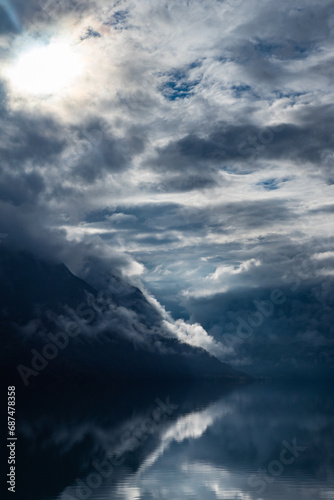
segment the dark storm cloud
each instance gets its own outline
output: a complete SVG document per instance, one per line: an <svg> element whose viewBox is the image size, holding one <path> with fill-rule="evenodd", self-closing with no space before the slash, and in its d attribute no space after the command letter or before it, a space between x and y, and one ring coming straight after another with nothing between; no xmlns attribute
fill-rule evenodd
<svg viewBox="0 0 334 500"><path fill-rule="evenodd" d="M0 145L0 159L1 163L0 174L0 199L4 201L18 205L29 203L37 206L40 196L46 189L46 178L49 174L45 172L44 168L58 160L59 155L63 152L66 146L65 134L62 125L51 117L38 115L31 115L24 113L10 113L5 109L2 114L0 129L1 134Z"/></svg>
<svg viewBox="0 0 334 500"><path fill-rule="evenodd" d="M52 198L65 199L68 195L80 192L82 186L86 184L90 185L98 179L105 177L110 172L119 172L129 168L132 157L143 149L143 140L135 135L124 139L116 139L109 127L102 121L88 118L77 126L67 126L53 117L19 112L15 113L10 113L4 110L0 128L1 133L0 148L1 167L0 182L0 199L18 204L29 201L38 204L38 195L44 190L46 198ZM65 179L75 184L71 186L61 186Z"/></svg>
<svg viewBox="0 0 334 500"><path fill-rule="evenodd" d="M16 176L9 173L4 173L0 171L0 199L4 201L8 201L16 205L20 205L27 202L32 202L36 203L38 197L45 187L42 176L35 172L19 174L21 176Z"/></svg>
<svg viewBox="0 0 334 500"><path fill-rule="evenodd" d="M50 117L38 114L12 113L6 111L2 116L0 127L1 138L0 141L0 155L2 164L8 164L12 168L17 170L22 169L23 164L29 161L33 162L35 166L40 165L57 160L59 154L61 154L66 145L66 141L64 128L61 123Z"/></svg>
<svg viewBox="0 0 334 500"><path fill-rule="evenodd" d="M331 130L331 125L334 115L334 108L326 106L307 110L309 112L300 114L301 125L287 124L279 124L260 128L250 124L236 126L222 123L216 126L207 139L194 134L186 136L176 142L171 142L166 146L157 150L157 158L150 162L156 168L173 172L178 171L184 172L185 176L197 172L202 172L206 165L217 168L234 161L241 164L245 164L251 170L260 166L251 164L254 160L269 159L278 161L287 159L296 161L299 165L308 162L322 165L325 153L333 152L334 146Z"/></svg>
<svg viewBox="0 0 334 500"><path fill-rule="evenodd" d="M143 150L144 146L143 139L136 135L130 135L125 138L117 138L106 124L102 122L88 121L73 129L71 131L76 138L77 144L73 144L73 154L68 157L69 162L74 164L73 173L73 177L78 177L88 185L99 178L103 178L109 173L117 173L130 167L132 158Z"/></svg>
<svg viewBox="0 0 334 500"><path fill-rule="evenodd" d="M215 163L224 161L226 158L225 143L214 143L213 141L202 139L196 135L189 135L177 141L169 143L166 147L157 149L158 157L157 159L152 160L152 166L165 170L190 172L193 171L201 171L203 168L203 162L208 161ZM236 138L241 135L236 134Z"/></svg>
<svg viewBox="0 0 334 500"><path fill-rule="evenodd" d="M305 5L297 2L294 6L285 1L282 5L282 10L276 11L272 9L272 5L266 4L259 15L241 25L238 30L241 35L246 38L250 31L254 29L254 25L260 22L262 23L262 31L255 38L253 44L263 56L274 54L279 56L281 54L289 58L293 57L294 51L298 49L307 48L314 51L318 46L329 39L332 39L333 35L331 16L334 12L334 8L331 1L325 1L317 6L309 2ZM282 47L286 47L286 52L282 52Z"/></svg>
<svg viewBox="0 0 334 500"><path fill-rule="evenodd" d="M34 203L35 199L31 196L27 199L28 193L22 193L22 199L16 203L0 200L1 218L1 231L9 235L5 243L8 248L29 250L39 256L50 258L51 255L57 260L57 254L61 253L61 249L64 243L65 232L60 230L52 230L47 227L46 221L49 220L51 215L48 209L40 210L38 206ZM13 193L13 199L18 198L19 193ZM7 193L6 198L9 198Z"/></svg>
<svg viewBox="0 0 334 500"><path fill-rule="evenodd" d="M323 205L315 209L310 210L311 213L330 213L328 214L334 213L334 205L330 204L328 205Z"/></svg>
<svg viewBox="0 0 334 500"><path fill-rule="evenodd" d="M281 9L273 10L272 4L265 4L258 15L240 24L236 30L237 38L235 43L229 45L225 54L242 65L246 74L254 83L267 86L273 84L281 88L288 86L291 78L291 66L282 64L305 59L319 51L322 47L333 40L333 26L332 17L334 10L332 2L325 2L316 6L310 3L302 5L281 4ZM325 70L325 64L320 63L321 68Z"/></svg>
<svg viewBox="0 0 334 500"><path fill-rule="evenodd" d="M215 172L208 169L206 172L200 173L198 175L186 174L188 173L167 176L160 182L155 186L158 191L167 192L184 192L201 189L202 190L218 185L219 181Z"/></svg>

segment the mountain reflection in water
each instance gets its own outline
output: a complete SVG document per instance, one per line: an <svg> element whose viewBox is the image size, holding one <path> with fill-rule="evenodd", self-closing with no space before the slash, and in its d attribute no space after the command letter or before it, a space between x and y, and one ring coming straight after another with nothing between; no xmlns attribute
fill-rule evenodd
<svg viewBox="0 0 334 500"><path fill-rule="evenodd" d="M143 387L114 387L107 390L80 388L23 391L17 420L18 428L18 443L17 496L26 500L63 499L139 500L160 499L227 499L255 500L260 499L334 499L334 405L331 385L287 384L257 382L249 385L221 386L214 384L154 385Z"/></svg>

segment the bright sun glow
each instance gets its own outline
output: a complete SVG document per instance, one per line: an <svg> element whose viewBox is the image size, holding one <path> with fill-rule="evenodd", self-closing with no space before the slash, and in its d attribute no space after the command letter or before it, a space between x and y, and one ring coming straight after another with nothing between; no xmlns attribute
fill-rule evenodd
<svg viewBox="0 0 334 500"><path fill-rule="evenodd" d="M79 55L68 45L54 42L48 45L39 46L21 54L18 59L7 71L7 76L12 86L18 91L31 94L40 95L50 95L58 93L68 87L73 81L82 72L82 66Z"/></svg>

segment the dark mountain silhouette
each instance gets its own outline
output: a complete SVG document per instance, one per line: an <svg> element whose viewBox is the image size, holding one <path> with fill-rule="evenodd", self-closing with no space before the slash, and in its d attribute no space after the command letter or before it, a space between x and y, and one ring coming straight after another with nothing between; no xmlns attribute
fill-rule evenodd
<svg viewBox="0 0 334 500"><path fill-rule="evenodd" d="M182 343L168 331L158 310L148 302L140 290L126 283L120 278L111 275L108 287L98 290L72 274L64 264L43 260L24 252L14 253L2 247L0 251L0 318L3 365L7 379L14 377L27 385L33 382L55 380L85 383L97 381L107 384L111 380L220 378L226 381L243 380L249 378L218 360L203 349Z"/></svg>

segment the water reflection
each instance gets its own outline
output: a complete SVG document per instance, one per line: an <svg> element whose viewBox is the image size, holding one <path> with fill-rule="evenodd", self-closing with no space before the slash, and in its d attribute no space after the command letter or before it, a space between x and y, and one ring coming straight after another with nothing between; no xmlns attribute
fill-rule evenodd
<svg viewBox="0 0 334 500"><path fill-rule="evenodd" d="M27 485L22 499L105 499L126 500L173 499L240 499L244 500L271 499L334 499L334 404L331 387L306 385L255 383L251 385L223 388L218 385L196 385L119 388L110 390L55 393L49 398L39 393L30 394L19 421L21 470L17 473L18 483Z"/></svg>

